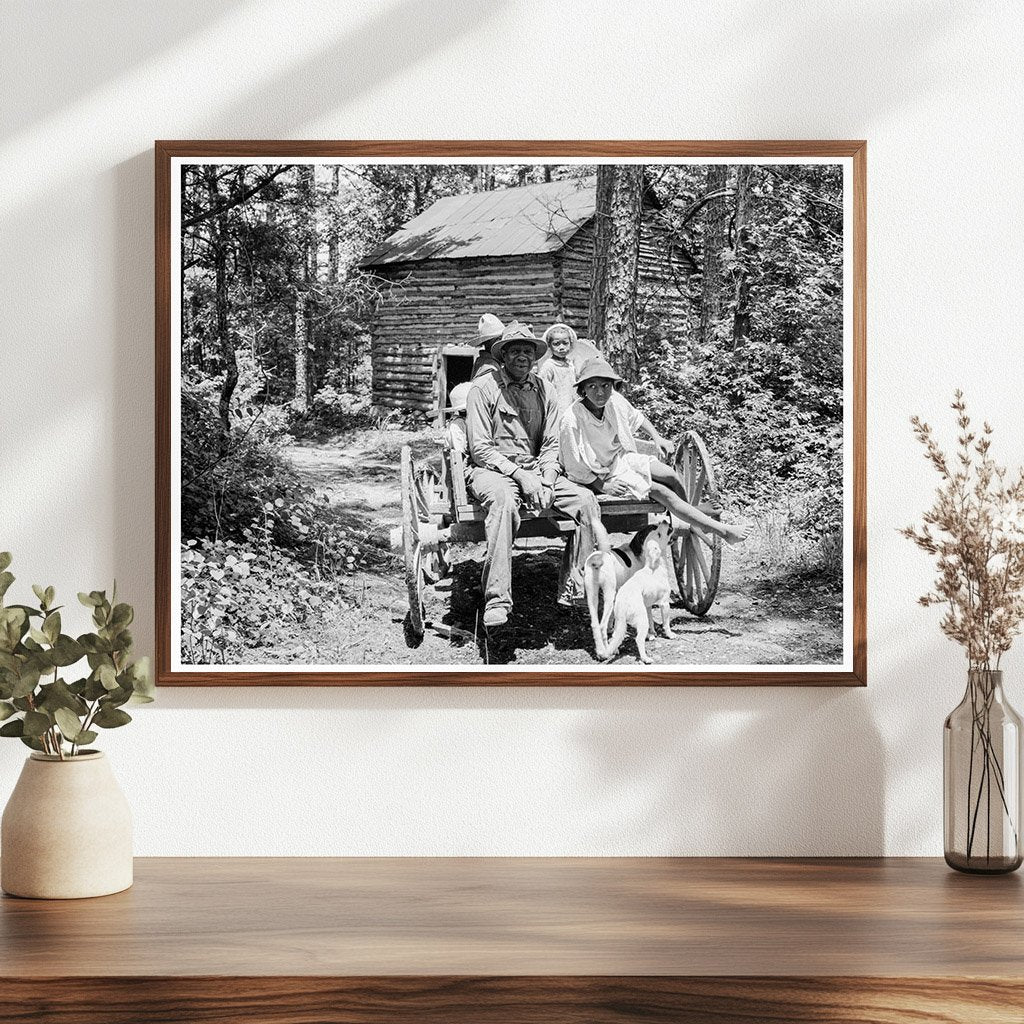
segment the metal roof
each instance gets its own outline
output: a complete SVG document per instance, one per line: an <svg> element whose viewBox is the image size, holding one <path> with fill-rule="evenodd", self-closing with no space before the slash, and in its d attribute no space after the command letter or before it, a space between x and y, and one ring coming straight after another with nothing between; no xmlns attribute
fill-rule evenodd
<svg viewBox="0 0 1024 1024"><path fill-rule="evenodd" d="M595 213L596 179L589 177L453 196L440 199L389 237L362 260L360 265L366 267L431 259L454 259L548 253L560 249Z"/></svg>

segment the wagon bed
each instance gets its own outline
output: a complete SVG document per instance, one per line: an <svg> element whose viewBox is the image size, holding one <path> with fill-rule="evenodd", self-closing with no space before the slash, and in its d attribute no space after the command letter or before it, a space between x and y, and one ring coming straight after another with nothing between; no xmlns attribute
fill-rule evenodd
<svg viewBox="0 0 1024 1024"><path fill-rule="evenodd" d="M449 552L454 545L483 541L486 510L467 488L465 462L460 452L442 446L440 464L414 460L410 446L403 446L401 453L402 524L392 530L392 546L403 553L409 602L407 629L415 641L423 637L425 626L423 588L447 577L450 571ZM677 589L682 606L696 616L704 616L715 600L720 574L722 539L681 526L673 533L672 554ZM705 445L696 431L687 431L677 445L672 464L690 502L717 519L720 504L713 468ZM565 540L558 587L560 592L572 562L577 529L575 521L552 508L537 509L522 505L516 538L541 537ZM597 494L602 522L609 533L633 533L666 513L663 506L652 500L626 499ZM640 442L637 447L653 455L655 446Z"/></svg>

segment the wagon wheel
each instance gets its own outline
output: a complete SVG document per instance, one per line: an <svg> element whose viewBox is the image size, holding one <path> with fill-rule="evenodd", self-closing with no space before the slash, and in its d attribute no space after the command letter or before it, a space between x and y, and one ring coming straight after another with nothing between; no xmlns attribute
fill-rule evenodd
<svg viewBox="0 0 1024 1024"><path fill-rule="evenodd" d="M430 465L419 468L414 474L414 506L419 523L435 522L440 525L441 517L431 512L431 506L444 498L444 487L439 470ZM423 549L421 553L421 564L423 573L428 583L435 583L447 577L450 571L450 565L447 556L447 545L438 544L429 549Z"/></svg>
<svg viewBox="0 0 1024 1024"><path fill-rule="evenodd" d="M422 552L419 536L420 521L418 517L416 476L410 447L406 445L401 448L401 485L402 543L409 608L408 626L411 634L418 640L423 637L424 629L423 589L425 585Z"/></svg>
<svg viewBox="0 0 1024 1024"><path fill-rule="evenodd" d="M719 535L702 532L700 536L692 529L686 528L678 533L673 541L672 548L678 587L683 606L694 616L704 616L715 600L720 577L722 540ZM673 460L675 472L684 489L687 501L715 519L720 515L720 501L713 469L707 450L699 434L692 430L686 432L678 444Z"/></svg>

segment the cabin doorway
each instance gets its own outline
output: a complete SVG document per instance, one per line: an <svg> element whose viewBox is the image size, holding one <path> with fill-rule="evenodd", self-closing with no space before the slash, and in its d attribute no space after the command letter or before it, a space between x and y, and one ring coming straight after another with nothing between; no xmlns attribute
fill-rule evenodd
<svg viewBox="0 0 1024 1024"><path fill-rule="evenodd" d="M472 368L479 352L477 346L449 344L442 347L439 354L438 379L438 405L436 417L436 425L443 426L445 418L444 410L449 404L449 397L453 388L457 385L472 380Z"/></svg>

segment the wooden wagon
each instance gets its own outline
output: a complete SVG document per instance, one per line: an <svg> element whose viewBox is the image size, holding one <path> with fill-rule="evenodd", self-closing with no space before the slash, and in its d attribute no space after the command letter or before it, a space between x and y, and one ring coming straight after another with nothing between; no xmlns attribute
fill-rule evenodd
<svg viewBox="0 0 1024 1024"><path fill-rule="evenodd" d="M410 446L401 449L402 522L391 531L391 546L403 554L409 606L407 625L413 638L422 638L425 629L424 588L449 576L451 566L449 552L454 545L484 541L485 510L467 488L465 458L457 451L442 447L440 464L414 460ZM684 527L676 531L671 548L678 594L684 608L696 617L705 615L715 600L720 574L722 540L716 535L705 535ZM688 500L712 517L718 517L720 506L714 471L705 444L697 432L690 430L679 440L672 463ZM515 538L543 537L564 540L560 588L572 562L577 526L572 520L553 509L536 510L524 505L520 510L520 525ZM632 533L648 524L653 516L664 516L665 508L652 500L641 501L598 495L603 524L609 533ZM654 454L653 444L646 449Z"/></svg>

